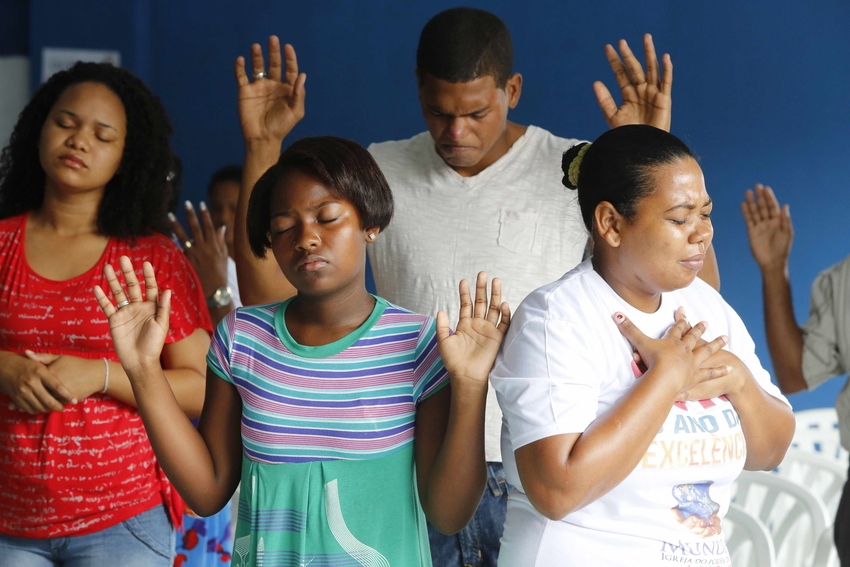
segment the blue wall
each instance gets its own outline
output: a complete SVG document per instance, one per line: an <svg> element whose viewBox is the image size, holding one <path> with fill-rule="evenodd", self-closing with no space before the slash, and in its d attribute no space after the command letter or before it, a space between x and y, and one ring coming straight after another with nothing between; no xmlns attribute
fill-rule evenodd
<svg viewBox="0 0 850 567"><path fill-rule="evenodd" d="M844 196L848 188L844 171L850 161L850 104L850 4L846 0L714 2L650 1L643 3L610 0L556 2L470 2L501 15L515 37L516 69L524 75L524 91L512 120L540 125L562 136L593 138L606 128L591 90L592 81L602 78L613 92L615 85L601 47L624 37L637 49L643 31L653 32L659 50L671 52L675 68L673 131L688 142L701 157L708 187L715 201L715 241L723 278L723 294L747 323L765 364L769 365L764 338L758 271L750 256L739 206L744 190L759 180L772 185L782 200L790 203L797 234L791 263L797 317L806 319L809 284L820 270L850 253ZM430 16L453 2L375 1L254 2L252 6L224 0L129 0L123 3L104 0L31 0L30 39L34 77L40 76L39 57L42 46L120 49L124 64L143 78L161 95L176 128L174 146L185 162L185 192L193 199L202 197L207 178L221 164L242 160L242 148L236 113L233 62L237 55L248 55L250 44L274 34L295 45L307 82L307 115L292 137L331 133L364 142L405 138L424 129L417 102L413 69L418 32ZM815 392L792 397L796 408L830 406L843 381L835 380Z"/></svg>

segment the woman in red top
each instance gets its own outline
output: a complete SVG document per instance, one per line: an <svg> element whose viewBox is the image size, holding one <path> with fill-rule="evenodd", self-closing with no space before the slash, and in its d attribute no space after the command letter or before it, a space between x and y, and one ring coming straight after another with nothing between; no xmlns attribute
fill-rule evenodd
<svg viewBox="0 0 850 567"><path fill-rule="evenodd" d="M78 566L123 565L172 565L174 530L182 515L182 503L157 464L135 405L132 389L114 351L108 324L90 290L97 284L104 288L103 267L128 254L139 267L147 259L166 277L178 307L162 357L168 379L182 409L191 417L199 416L204 397L205 358L211 326L201 287L181 251L162 232L166 232L171 129L161 103L140 80L127 71L104 64L81 63L48 79L23 111L0 161L0 538L0 563L13 565Z"/></svg>

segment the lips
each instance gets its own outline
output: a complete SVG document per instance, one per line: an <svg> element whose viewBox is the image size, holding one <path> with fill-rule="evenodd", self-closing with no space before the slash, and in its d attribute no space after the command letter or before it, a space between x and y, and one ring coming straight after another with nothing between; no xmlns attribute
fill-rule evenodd
<svg viewBox="0 0 850 567"><path fill-rule="evenodd" d="M76 169L82 169L87 167L84 161L80 157L73 154L66 154L59 157L59 160L69 167Z"/></svg>
<svg viewBox="0 0 850 567"><path fill-rule="evenodd" d="M297 271L303 271L310 272L319 270L326 266L328 262L324 257L311 254L301 259L297 266Z"/></svg>
<svg viewBox="0 0 850 567"><path fill-rule="evenodd" d="M697 271L702 268L704 262L705 254L698 254L681 261L679 262L689 268Z"/></svg>

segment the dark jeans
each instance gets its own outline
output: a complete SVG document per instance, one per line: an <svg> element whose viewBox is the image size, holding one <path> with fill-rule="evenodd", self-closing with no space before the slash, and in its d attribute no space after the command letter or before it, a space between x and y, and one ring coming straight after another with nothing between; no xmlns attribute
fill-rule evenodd
<svg viewBox="0 0 850 567"><path fill-rule="evenodd" d="M440 534L429 523L428 528L433 567L496 567L506 514L507 497L510 486L506 480L502 462L488 462L488 485L478 509L469 524L460 532L451 536Z"/></svg>
<svg viewBox="0 0 850 567"><path fill-rule="evenodd" d="M850 480L844 485L834 524L834 539L839 559L842 566L846 567L850 566Z"/></svg>

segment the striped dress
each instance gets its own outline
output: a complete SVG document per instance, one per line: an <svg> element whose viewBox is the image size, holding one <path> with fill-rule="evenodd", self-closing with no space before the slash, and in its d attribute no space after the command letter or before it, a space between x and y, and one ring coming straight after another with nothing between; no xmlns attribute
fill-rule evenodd
<svg viewBox="0 0 850 567"><path fill-rule="evenodd" d="M235 310L218 326L207 359L209 367L220 377L235 385L243 401L242 424L243 460L238 520L232 558L232 566L283 567L431 566L426 526L417 491L413 447L416 406L449 381L438 350L433 318L411 313L378 298L371 316L355 331L333 343L314 347L297 344L287 330L283 316L289 301Z"/></svg>

